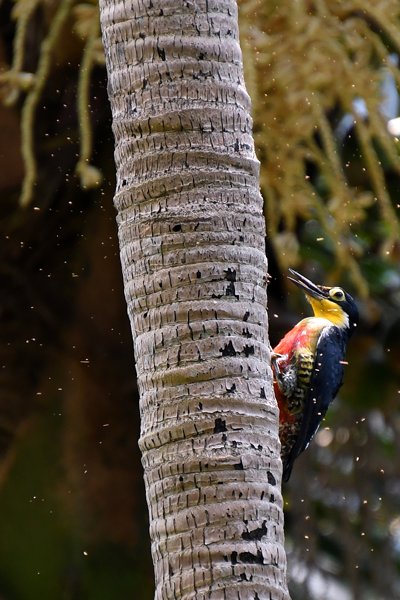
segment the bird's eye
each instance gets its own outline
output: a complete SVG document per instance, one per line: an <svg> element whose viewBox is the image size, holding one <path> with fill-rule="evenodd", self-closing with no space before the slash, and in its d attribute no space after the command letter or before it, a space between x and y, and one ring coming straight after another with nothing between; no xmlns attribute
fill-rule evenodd
<svg viewBox="0 0 400 600"><path fill-rule="evenodd" d="M329 294L331 297L333 299L337 301L342 301L345 299L345 295L342 289L338 288L331 288L333 289L329 290Z"/></svg>

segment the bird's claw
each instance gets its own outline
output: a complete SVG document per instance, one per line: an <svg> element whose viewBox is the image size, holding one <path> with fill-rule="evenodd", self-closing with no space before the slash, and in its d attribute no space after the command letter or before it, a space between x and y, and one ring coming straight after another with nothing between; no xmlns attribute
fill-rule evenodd
<svg viewBox="0 0 400 600"><path fill-rule="evenodd" d="M287 356L276 352L272 352L271 355L271 365L276 374L278 375L281 373L280 364L286 357Z"/></svg>

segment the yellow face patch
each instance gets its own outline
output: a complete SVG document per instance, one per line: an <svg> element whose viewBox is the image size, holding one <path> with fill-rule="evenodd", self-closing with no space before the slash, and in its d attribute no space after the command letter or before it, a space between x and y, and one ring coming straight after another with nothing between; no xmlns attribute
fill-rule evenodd
<svg viewBox="0 0 400 600"><path fill-rule="evenodd" d="M306 295L307 299L312 306L315 317L325 318L331 322L339 328L344 327L348 327L349 323L348 316L338 304L328 299L317 299L310 296Z"/></svg>

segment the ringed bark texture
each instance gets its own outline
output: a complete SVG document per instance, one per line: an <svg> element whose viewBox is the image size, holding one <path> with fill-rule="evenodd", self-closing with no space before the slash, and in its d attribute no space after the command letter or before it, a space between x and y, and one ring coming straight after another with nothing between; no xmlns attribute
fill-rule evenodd
<svg viewBox="0 0 400 600"><path fill-rule="evenodd" d="M284 550L277 407L272 394L267 331L266 300L267 267L264 249L264 221L258 181L258 164L254 151L249 97L245 89L238 35L236 2L229 0L100 0L101 20L107 63L116 148L117 188L115 197L126 298L133 333L142 420L140 444L150 517L150 530L156 582L155 599L287 599Z"/></svg>

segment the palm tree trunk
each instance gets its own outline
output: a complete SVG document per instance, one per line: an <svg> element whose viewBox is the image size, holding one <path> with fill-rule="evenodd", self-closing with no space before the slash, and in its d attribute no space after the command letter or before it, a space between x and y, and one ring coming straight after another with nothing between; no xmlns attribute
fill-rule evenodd
<svg viewBox="0 0 400 600"><path fill-rule="evenodd" d="M150 529L156 584L155 599L287 599L277 411L271 386L266 306L267 266L264 249L264 222L258 182L259 167L254 151L249 97L244 87L235 0L100 0L102 30L107 62L117 170L116 208L126 297L133 335L142 419L140 444L150 518Z"/></svg>

